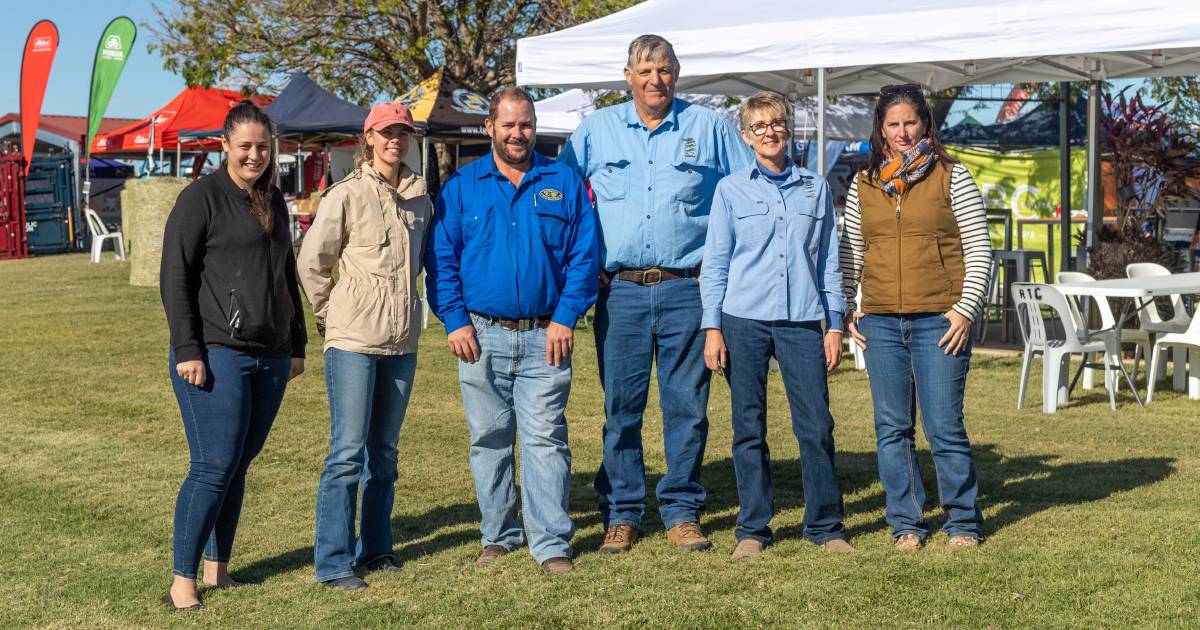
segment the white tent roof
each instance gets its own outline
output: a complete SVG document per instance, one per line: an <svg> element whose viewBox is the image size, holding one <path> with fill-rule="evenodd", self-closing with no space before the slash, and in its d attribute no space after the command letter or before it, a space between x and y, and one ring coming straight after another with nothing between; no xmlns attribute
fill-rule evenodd
<svg viewBox="0 0 1200 630"><path fill-rule="evenodd" d="M828 68L828 93L867 93L887 84L916 82L936 90L967 83L1108 79L1162 75L1200 74L1200 2L1193 0L862 0L855 2L798 2L794 0L757 0L751 4L720 0L650 0L617 13L569 29L517 41L516 74L519 85L624 89L623 68L629 41L650 31L671 41L682 63L679 92L748 94L767 87L792 95L816 93L804 80L805 69Z"/></svg>
<svg viewBox="0 0 1200 630"><path fill-rule="evenodd" d="M581 89L572 89L561 94L538 101L535 105L537 117L537 132L539 136L569 136L583 119L594 110L594 94ZM826 137L835 140L864 140L870 137L873 121L873 110L871 104L861 97L843 96L834 103L826 105ZM795 132L799 139L811 138L816 135L817 104L814 98L804 98L797 101L795 111ZM679 94L681 98L703 105L722 113L736 122L738 107L724 107L724 96Z"/></svg>

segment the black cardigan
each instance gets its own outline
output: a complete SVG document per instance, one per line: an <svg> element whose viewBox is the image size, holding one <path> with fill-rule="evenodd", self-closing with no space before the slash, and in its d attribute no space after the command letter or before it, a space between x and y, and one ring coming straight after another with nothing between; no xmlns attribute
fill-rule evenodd
<svg viewBox="0 0 1200 630"><path fill-rule="evenodd" d="M177 362L202 359L206 346L220 346L263 357L304 357L307 339L285 202L278 188L271 187L274 227L270 235L263 235L257 218L252 214L249 194L233 183L223 163L218 170L192 183L181 192L166 222L160 272L160 291L170 332L170 342Z"/></svg>

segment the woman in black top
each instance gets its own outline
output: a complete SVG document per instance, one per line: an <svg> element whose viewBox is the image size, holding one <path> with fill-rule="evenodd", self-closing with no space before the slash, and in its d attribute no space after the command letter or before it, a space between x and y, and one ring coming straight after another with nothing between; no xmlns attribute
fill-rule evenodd
<svg viewBox="0 0 1200 630"><path fill-rule="evenodd" d="M174 520L174 582L164 602L179 609L201 609L196 583L197 569L203 552L205 585L212 587L237 586L226 570L241 507L247 467L262 448L282 400L287 381L303 372L306 336L286 211L281 192L274 186L270 119L248 100L232 108L224 121L222 143L229 159L215 172L194 182L180 194L166 224L159 284L170 331L170 363L173 388L181 410L190 453L190 469L177 497Z"/></svg>

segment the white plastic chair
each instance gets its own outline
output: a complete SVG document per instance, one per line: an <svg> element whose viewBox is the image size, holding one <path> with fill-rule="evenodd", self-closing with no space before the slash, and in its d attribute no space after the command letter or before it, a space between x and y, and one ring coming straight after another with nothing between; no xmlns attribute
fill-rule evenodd
<svg viewBox="0 0 1200 630"><path fill-rule="evenodd" d="M121 231L110 231L95 211L85 207L84 212L92 238L91 247L91 263L100 263L103 242L110 239L114 241L113 246L117 260L125 260L123 236Z"/></svg>
<svg viewBox="0 0 1200 630"><path fill-rule="evenodd" d="M1192 318L1187 314L1181 295L1173 295L1172 300L1173 317L1169 320L1163 320L1155 303L1151 301L1143 307L1139 314L1140 328L1150 334L1151 341L1160 334L1181 334L1188 330ZM1130 263L1126 268L1127 277L1134 278L1165 276L1171 275L1170 269L1155 263ZM1184 374L1188 351L1181 346L1171 350L1175 371L1173 383L1176 390L1182 390L1184 386ZM1155 372L1151 372L1147 380L1166 378L1166 365L1165 361L1157 365Z"/></svg>
<svg viewBox="0 0 1200 630"><path fill-rule="evenodd" d="M1165 367L1164 356L1164 350L1170 348L1175 359L1175 365L1177 377L1183 374L1181 356L1189 353L1193 358L1193 363L1200 354L1200 318L1193 318L1188 328L1183 333L1168 333L1157 336L1154 343L1150 369L1148 374L1157 374L1160 366ZM1148 378L1146 402L1148 403L1152 400L1156 379ZM1196 375L1196 368L1192 367L1192 374Z"/></svg>
<svg viewBox="0 0 1200 630"><path fill-rule="evenodd" d="M1153 344L1149 333L1139 328L1126 328L1119 330L1121 344L1134 344L1134 360L1131 378L1135 384L1140 364L1149 360ZM1094 299L1101 322L1101 329L1113 329L1116 325L1116 319L1107 298ZM1083 272L1061 271L1056 274L1056 283L1077 283L1094 282L1095 278ZM1083 314L1087 313L1086 299L1072 300L1079 313ZM1089 371L1085 372L1084 381L1084 388L1091 388ZM1119 391L1119 378L1116 385Z"/></svg>
<svg viewBox="0 0 1200 630"><path fill-rule="evenodd" d="M1058 404L1068 402L1070 392L1084 367L1101 367L1105 369L1105 386L1112 409L1116 409L1115 383L1120 359L1119 340L1115 330L1097 331L1095 340L1088 339L1080 316L1065 296L1051 285L1015 282L1012 286L1018 321L1025 344L1017 406L1022 409L1032 360L1035 354L1043 354L1043 413L1055 413ZM1056 313L1064 329L1064 339L1049 339L1042 315L1043 306ZM1084 360L1079 371L1069 383L1070 354L1083 354ZM1087 363L1086 355L1103 351L1105 358L1104 364Z"/></svg>

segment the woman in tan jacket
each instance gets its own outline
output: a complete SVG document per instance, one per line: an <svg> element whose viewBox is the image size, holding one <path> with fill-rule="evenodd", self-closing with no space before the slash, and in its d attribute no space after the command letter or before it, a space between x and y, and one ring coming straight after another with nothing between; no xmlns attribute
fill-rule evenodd
<svg viewBox="0 0 1200 630"><path fill-rule="evenodd" d="M313 224L305 238L298 259L301 280L324 334L325 377L331 413L331 440L317 496L315 554L316 580L332 588L353 591L368 585L353 572L356 565L367 570L398 570L393 557L391 515L397 469L397 442L412 388L420 324L416 285L432 208L424 180L403 164L414 127L408 107L388 102L373 108L366 120L354 171L325 192ZM362 501L359 534L355 535L355 511L361 488ZM340 269L336 283L331 275L335 264Z"/></svg>
<svg viewBox="0 0 1200 630"><path fill-rule="evenodd" d="M886 497L886 515L897 549L916 551L922 547L930 531L923 517L924 488L915 459L916 406L920 406L922 427L931 447L950 547L976 547L983 538L981 513L976 502L978 487L971 449L963 421L963 397L970 360L970 323L981 309L990 274L991 249L982 198L969 172L944 152L919 85L885 86L877 102L869 166L855 178L848 194L840 252L844 293L851 305L861 284L861 304L847 326L853 338L864 348L874 408L879 470Z"/></svg>

